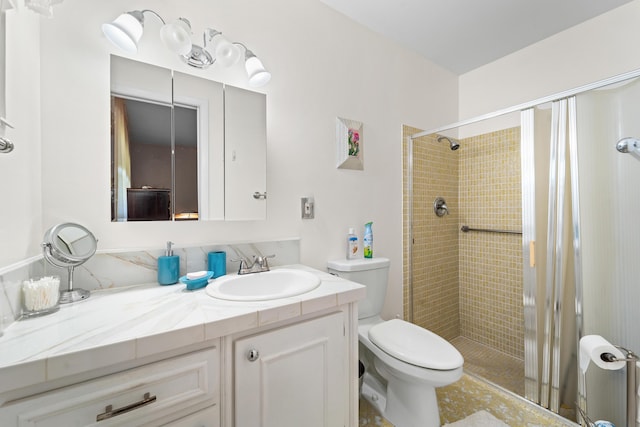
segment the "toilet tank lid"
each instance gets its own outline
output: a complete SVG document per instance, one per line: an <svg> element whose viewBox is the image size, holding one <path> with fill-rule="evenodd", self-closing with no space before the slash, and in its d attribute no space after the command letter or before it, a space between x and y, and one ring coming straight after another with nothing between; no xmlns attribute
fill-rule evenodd
<svg viewBox="0 0 640 427"><path fill-rule="evenodd" d="M391 261L387 258L378 257L374 258L362 258L349 260L347 259L343 259L328 261L327 265L329 269L343 272L360 271L384 268L389 267Z"/></svg>

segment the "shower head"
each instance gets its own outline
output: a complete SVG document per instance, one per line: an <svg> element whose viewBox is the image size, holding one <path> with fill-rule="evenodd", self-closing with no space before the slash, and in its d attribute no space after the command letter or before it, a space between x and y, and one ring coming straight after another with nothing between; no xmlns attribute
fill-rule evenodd
<svg viewBox="0 0 640 427"><path fill-rule="evenodd" d="M450 145L450 149L453 151L457 150L460 146L460 144L456 139L447 137L445 136L439 136L437 139L438 142L444 140L448 141Z"/></svg>

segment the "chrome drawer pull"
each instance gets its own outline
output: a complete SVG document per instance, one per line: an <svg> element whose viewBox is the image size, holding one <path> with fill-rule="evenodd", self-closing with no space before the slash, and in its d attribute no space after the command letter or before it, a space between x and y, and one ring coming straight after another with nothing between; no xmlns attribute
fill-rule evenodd
<svg viewBox="0 0 640 427"><path fill-rule="evenodd" d="M105 412L96 416L96 421L100 421L114 417L133 410L151 403L156 401L156 396L151 396L149 392L148 392L143 395L143 400L125 406L114 410L112 405L105 406Z"/></svg>

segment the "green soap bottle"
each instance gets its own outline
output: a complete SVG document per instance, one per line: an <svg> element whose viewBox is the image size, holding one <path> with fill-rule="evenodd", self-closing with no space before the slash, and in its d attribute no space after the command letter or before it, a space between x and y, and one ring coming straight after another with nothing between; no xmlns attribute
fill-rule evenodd
<svg viewBox="0 0 640 427"><path fill-rule="evenodd" d="M363 247L364 258L373 258L373 241L372 222L365 223L365 228L363 240L363 244L364 248Z"/></svg>

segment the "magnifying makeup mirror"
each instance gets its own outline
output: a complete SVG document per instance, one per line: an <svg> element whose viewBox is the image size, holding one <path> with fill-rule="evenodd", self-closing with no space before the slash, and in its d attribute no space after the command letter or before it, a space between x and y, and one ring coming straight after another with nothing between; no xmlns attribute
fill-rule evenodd
<svg viewBox="0 0 640 427"><path fill-rule="evenodd" d="M71 223L63 223L54 226L45 232L42 245L44 257L49 263L57 267L68 269L68 285L66 290L61 290L60 295L60 303L69 303L87 299L90 295L90 291L83 289L73 289L73 277L74 269L85 262L93 256L97 247L97 241L93 234L87 229L79 224Z"/></svg>

